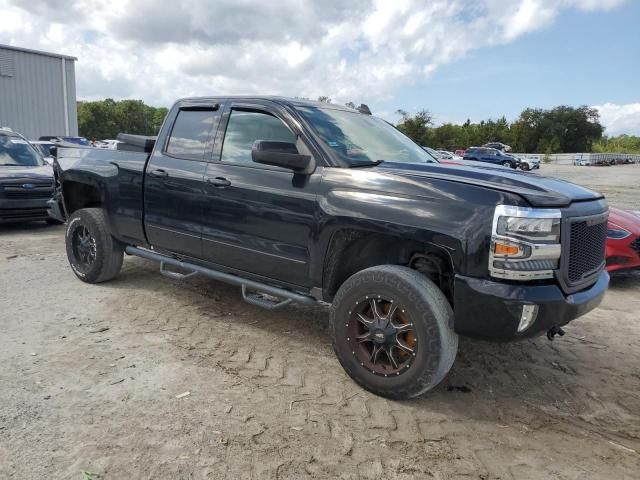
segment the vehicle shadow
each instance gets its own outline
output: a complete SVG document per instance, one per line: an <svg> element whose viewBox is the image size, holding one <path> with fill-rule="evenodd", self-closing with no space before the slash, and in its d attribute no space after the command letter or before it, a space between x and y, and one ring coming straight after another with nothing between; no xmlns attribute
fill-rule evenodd
<svg viewBox="0 0 640 480"><path fill-rule="evenodd" d="M640 377L633 375L638 355L624 350L619 338L615 338L615 329L601 329L597 321L579 320L567 326L565 337L558 337L552 342L543 337L512 343L497 343L461 338L455 364L441 384L421 398L407 402L398 402L398 408L408 405L421 411L472 418L482 421L506 422L517 417L521 421L571 417L590 415L611 403L626 412L633 410L640 413L640 399L635 392L640 391ZM214 312L236 327L248 326L248 330L263 332L257 336L264 339L287 332L288 338L300 345L308 345L311 352L333 362L333 355L328 328L329 311L326 304L310 307L290 306L272 312L243 303L239 288L205 278L196 278L180 282L159 275L156 264L142 259L129 258L120 277L102 286L115 289L149 289L161 293L169 302L184 305L196 305L198 311ZM632 277L618 285L617 279L614 288L637 288L639 279ZM626 406L619 406L619 391L627 392ZM607 320L608 311L604 309L595 316ZM345 377L335 378L335 385L344 384ZM372 398L368 392L360 391L367 398ZM615 418L615 412L604 416ZM186 315L181 321L189 323Z"/></svg>
<svg viewBox="0 0 640 480"><path fill-rule="evenodd" d="M640 270L633 270L635 271L622 272L611 274L609 289L622 290L632 289L640 287Z"/></svg>

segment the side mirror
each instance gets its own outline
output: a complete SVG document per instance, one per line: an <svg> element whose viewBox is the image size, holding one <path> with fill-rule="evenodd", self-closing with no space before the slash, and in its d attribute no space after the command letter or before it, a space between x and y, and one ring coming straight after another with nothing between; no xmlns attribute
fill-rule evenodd
<svg viewBox="0 0 640 480"><path fill-rule="evenodd" d="M311 156L298 153L297 147L294 143L277 141L256 140L252 147L252 160L257 163L282 167L301 173L309 167L311 160Z"/></svg>

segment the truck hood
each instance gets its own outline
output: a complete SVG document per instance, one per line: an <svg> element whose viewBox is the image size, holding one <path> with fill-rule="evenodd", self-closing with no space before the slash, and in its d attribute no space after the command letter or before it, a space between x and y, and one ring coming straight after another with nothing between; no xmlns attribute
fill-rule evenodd
<svg viewBox="0 0 640 480"><path fill-rule="evenodd" d="M49 165L43 165L41 166L34 166L30 167L24 166L0 166L0 183L9 182L14 182L19 180L45 182L53 182L53 168Z"/></svg>
<svg viewBox="0 0 640 480"><path fill-rule="evenodd" d="M535 207L565 207L574 202L601 199L603 195L580 186L563 180L502 168L496 168L489 166L470 166L447 164L414 164L385 161L376 167L391 174L414 178L434 178L475 185L516 194L522 197Z"/></svg>

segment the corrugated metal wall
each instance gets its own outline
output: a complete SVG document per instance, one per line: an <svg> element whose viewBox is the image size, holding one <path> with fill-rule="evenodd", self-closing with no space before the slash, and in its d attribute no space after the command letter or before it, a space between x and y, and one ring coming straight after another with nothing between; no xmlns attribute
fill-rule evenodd
<svg viewBox="0 0 640 480"><path fill-rule="evenodd" d="M65 113L63 78L63 58L3 48L0 44L0 126L7 126L31 139L35 139L44 135L78 135L75 81L75 62L70 59L64 59L66 78L67 116Z"/></svg>

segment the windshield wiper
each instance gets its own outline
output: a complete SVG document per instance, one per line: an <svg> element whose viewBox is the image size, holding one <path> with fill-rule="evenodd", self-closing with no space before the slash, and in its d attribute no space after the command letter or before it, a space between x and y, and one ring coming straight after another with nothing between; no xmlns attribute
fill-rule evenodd
<svg viewBox="0 0 640 480"><path fill-rule="evenodd" d="M351 168L370 167L379 165L385 161L383 160L374 160L376 161L372 161L358 162L354 163L349 167Z"/></svg>

